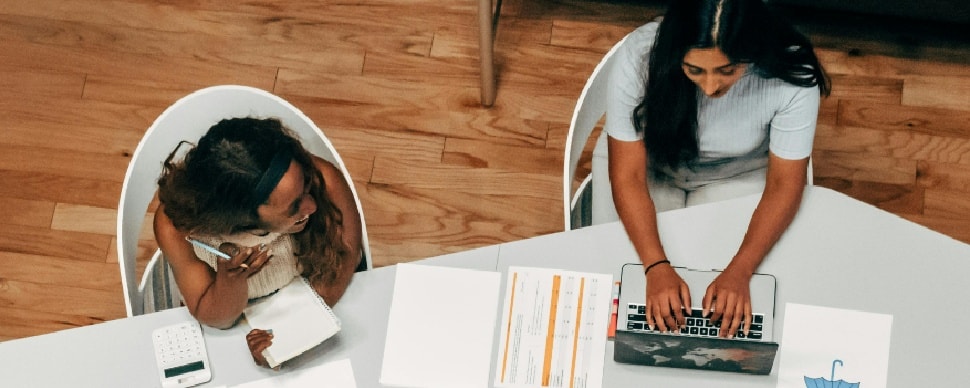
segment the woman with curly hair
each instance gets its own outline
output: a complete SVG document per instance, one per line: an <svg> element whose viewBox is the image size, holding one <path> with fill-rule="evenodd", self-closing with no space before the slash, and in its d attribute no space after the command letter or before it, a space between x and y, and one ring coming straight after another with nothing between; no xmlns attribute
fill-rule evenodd
<svg viewBox="0 0 970 388"><path fill-rule="evenodd" d="M235 324L250 300L272 294L298 276L305 276L319 295L330 305L337 303L349 284L355 271L367 267L362 255L360 217L349 183L334 165L309 153L278 119L230 118L215 124L181 160L173 160L182 143L169 155L158 183L160 204L154 220L155 238L171 267L185 304L192 315L202 323L216 328L227 328ZM254 357L259 364L266 365L259 353L271 343L271 333L255 329L247 338ZM214 247L230 256L228 260L189 241L195 240Z"/></svg>

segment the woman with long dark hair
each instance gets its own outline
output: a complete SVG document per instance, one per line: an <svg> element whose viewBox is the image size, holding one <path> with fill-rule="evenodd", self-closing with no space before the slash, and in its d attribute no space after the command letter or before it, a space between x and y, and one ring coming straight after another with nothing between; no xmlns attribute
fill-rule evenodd
<svg viewBox="0 0 970 388"><path fill-rule="evenodd" d="M610 83L605 130L608 135L609 173L616 211L644 265L647 282L647 324L662 331L677 331L685 322L685 313L691 311L690 289L674 270L663 249L657 228L656 212L763 192L740 247L723 271L707 288L702 305L705 316L722 321L721 337L731 337L740 329L747 332L751 314L749 283L753 273L793 219L799 207L806 180L821 96L829 94L829 82L809 41L760 0L672 0L664 16L633 31L616 54Z"/></svg>
<svg viewBox="0 0 970 388"><path fill-rule="evenodd" d="M278 119L232 118L218 122L179 160L173 160L179 148L170 153L158 182L160 205L154 219L155 237L174 273L179 290L190 313L202 323L213 327L224 328L233 326L250 300L274 293L297 276L304 276L329 306L337 303L349 284L355 270L367 266L362 256L362 232L359 212L348 182L334 165L309 153ZM247 337L256 362L266 365L259 354L271 342L271 334L262 330L255 330ZM188 240L200 242L230 255L228 261Z"/></svg>

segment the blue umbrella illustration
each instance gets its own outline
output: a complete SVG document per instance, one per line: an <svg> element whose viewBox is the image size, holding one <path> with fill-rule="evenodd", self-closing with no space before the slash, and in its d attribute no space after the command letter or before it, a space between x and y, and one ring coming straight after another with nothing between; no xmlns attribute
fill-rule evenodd
<svg viewBox="0 0 970 388"><path fill-rule="evenodd" d="M842 360L833 360L831 380L822 378L811 378L804 376L806 388L858 388L861 383L850 383L841 379L836 382L834 377L836 364L837 362L840 366L844 365Z"/></svg>

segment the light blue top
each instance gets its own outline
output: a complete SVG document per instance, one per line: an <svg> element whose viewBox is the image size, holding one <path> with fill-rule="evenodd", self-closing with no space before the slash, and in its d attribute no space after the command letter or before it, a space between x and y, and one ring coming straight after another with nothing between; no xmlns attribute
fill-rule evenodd
<svg viewBox="0 0 970 388"><path fill-rule="evenodd" d="M803 159L811 155L820 101L820 93L818 87L801 87L776 79L766 79L759 75L749 66L747 72L721 98L709 98L698 90L698 122L699 158L693 171L684 167L676 171L663 171L678 187L689 188L696 182L726 179L767 166L768 151L781 158L793 160ZM647 61L660 23L653 21L631 32L617 52L610 73L605 130L610 137L623 141L640 141L643 136L637 133L633 125L633 111L644 95L644 81L647 76Z"/></svg>

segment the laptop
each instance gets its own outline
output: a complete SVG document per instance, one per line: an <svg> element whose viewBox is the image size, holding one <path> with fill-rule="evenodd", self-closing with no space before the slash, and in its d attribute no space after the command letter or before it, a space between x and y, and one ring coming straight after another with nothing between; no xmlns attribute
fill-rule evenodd
<svg viewBox="0 0 970 388"><path fill-rule="evenodd" d="M614 341L614 361L621 363L766 375L771 372L778 346L773 339L775 288L775 277L765 274L755 274L752 278L750 287L753 318L748 337L739 332L734 339L719 338L720 324L700 317L703 296L708 286L720 272L712 270L698 270L679 267L673 267L689 286L691 293L692 316L685 315L688 327L677 333L662 333L650 330L646 323L645 315L646 281L641 263L630 264L622 266L616 330Z"/></svg>

